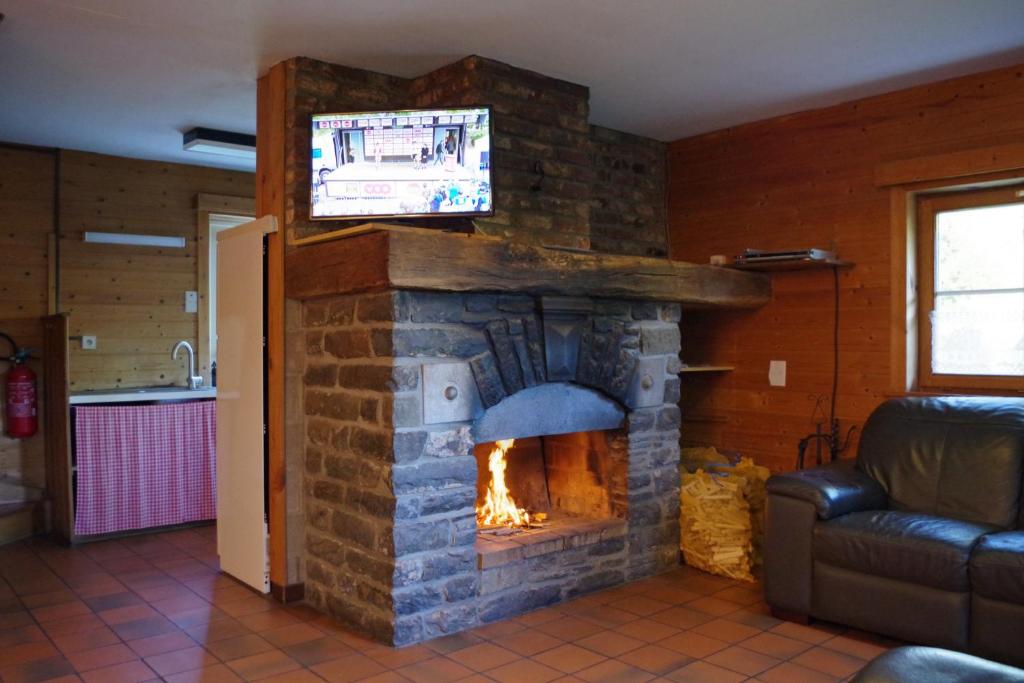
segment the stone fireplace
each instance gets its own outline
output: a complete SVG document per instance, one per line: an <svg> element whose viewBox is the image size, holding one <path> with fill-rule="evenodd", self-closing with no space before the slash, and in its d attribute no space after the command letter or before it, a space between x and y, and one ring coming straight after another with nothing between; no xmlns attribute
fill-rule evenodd
<svg viewBox="0 0 1024 683"><path fill-rule="evenodd" d="M478 238L394 229L299 250L289 256L289 295L302 300L303 404L305 419L306 601L383 642L404 645L462 630L669 569L678 563L680 301L692 297L693 275L707 272L700 267L658 260L626 258L569 253ZM478 524L477 514L492 476L487 462L496 442L511 439L502 468L509 493L534 521L528 529ZM731 272L723 274L737 300L763 294L762 281ZM461 270L429 262L439 257L464 264ZM532 269L532 278L517 278L516 268ZM368 262L385 273L368 279ZM480 266L479 258L509 263Z"/></svg>

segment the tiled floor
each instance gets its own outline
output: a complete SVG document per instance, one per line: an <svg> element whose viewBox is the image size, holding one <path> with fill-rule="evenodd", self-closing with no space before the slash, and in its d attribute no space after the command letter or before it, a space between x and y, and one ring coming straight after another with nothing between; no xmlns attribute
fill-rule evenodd
<svg viewBox="0 0 1024 683"><path fill-rule="evenodd" d="M128 683L151 680L220 682L241 680L413 682L448 681L523 683L554 681L675 681L799 683L845 679L888 646L882 639L825 625L804 627L768 617L758 588L683 568L675 572L399 651L368 642L307 608L279 606L218 573L212 526L66 548L39 539L0 548L0 679L6 683L47 680Z"/></svg>

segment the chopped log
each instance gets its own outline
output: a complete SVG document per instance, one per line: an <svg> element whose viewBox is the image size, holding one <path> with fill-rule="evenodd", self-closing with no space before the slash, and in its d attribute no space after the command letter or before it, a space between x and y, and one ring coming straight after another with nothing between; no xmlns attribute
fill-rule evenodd
<svg viewBox="0 0 1024 683"><path fill-rule="evenodd" d="M755 307L767 303L771 294L770 281L766 275L665 259L583 252L570 252L514 242L482 239L477 236L408 228L372 231L347 239L323 242L291 250L286 259L286 293L289 298L304 299L387 289L415 289L459 292L474 291L513 292L547 295L598 297L678 302L689 308L727 307L732 308Z"/></svg>

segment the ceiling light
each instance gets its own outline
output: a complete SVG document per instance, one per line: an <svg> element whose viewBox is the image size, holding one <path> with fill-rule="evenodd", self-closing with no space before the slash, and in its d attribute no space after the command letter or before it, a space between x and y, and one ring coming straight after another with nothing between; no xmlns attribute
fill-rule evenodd
<svg viewBox="0 0 1024 683"><path fill-rule="evenodd" d="M126 245L179 248L185 248L185 238L177 236L148 235L100 232L92 232L86 231L84 235L84 242L95 243Z"/></svg>
<svg viewBox="0 0 1024 683"><path fill-rule="evenodd" d="M183 134L183 149L187 151L221 155L238 158L255 159L256 155L256 137L252 135L199 127L190 130Z"/></svg>

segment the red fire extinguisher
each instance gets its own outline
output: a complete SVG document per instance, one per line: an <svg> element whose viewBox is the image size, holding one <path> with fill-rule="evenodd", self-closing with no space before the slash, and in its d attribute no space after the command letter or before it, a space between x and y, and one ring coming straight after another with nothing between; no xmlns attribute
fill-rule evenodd
<svg viewBox="0 0 1024 683"><path fill-rule="evenodd" d="M5 379L5 409L6 433L13 438L27 438L34 435L38 428L38 412L36 382L36 373L25 365L31 350L16 347L10 337L0 333L5 338L15 347L15 353L8 360L13 364Z"/></svg>

